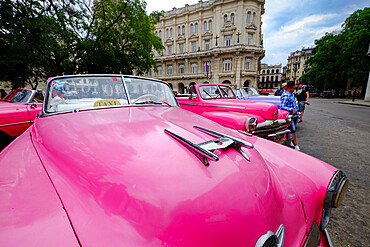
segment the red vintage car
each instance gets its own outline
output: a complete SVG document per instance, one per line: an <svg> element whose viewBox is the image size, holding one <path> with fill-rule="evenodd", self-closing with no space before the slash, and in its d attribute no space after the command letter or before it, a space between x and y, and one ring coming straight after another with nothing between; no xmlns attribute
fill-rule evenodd
<svg viewBox="0 0 370 247"><path fill-rule="evenodd" d="M291 115L287 111L278 109L276 105L265 102L249 101L239 100L230 86L222 84L198 84L190 87L190 94L186 95L178 96L177 99L183 109L191 111L216 122L226 127L245 132L279 142L289 146L291 142L290 130L288 129L288 125L291 121Z"/></svg>
<svg viewBox="0 0 370 247"><path fill-rule="evenodd" d="M282 145L254 136L248 136L180 108L169 85L162 81L132 76L114 75L78 75L53 78L47 85L42 115L36 118L34 124L0 153L0 246L54 246L117 246L152 247L156 246L199 247L261 247L334 246L326 229L333 208L340 206L349 181L343 172L326 163Z"/></svg>
<svg viewBox="0 0 370 247"><path fill-rule="evenodd" d="M12 90L4 99L0 100L0 151L12 141L16 137L23 133L27 128L31 126L38 112L42 111L43 97L42 91L22 88L17 88L19 89Z"/></svg>

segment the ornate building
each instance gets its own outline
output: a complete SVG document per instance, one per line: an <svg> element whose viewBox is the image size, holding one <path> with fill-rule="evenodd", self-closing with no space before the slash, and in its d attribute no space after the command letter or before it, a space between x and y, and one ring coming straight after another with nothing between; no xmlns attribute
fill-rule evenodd
<svg viewBox="0 0 370 247"><path fill-rule="evenodd" d="M280 89L281 88L282 76L282 71L281 64L273 65L261 64L261 69L260 78L258 86L259 91L262 93L275 93L275 91Z"/></svg>
<svg viewBox="0 0 370 247"><path fill-rule="evenodd" d="M156 34L161 38L166 49L161 52L155 52L155 59L157 63L157 72L152 71L146 76L164 80L171 84L173 90L179 93L185 93L190 84L207 82L214 83L227 83L235 87L246 86L252 86L257 87L258 82L260 61L264 56L261 33L261 17L264 12L264 0L214 0L204 1L200 0L198 4L192 5L186 5L182 8L176 9L163 13L164 15L156 26Z"/></svg>
<svg viewBox="0 0 370 247"><path fill-rule="evenodd" d="M300 51L291 52L290 56L288 58L288 62L286 68L286 80L289 81L295 81L296 84L298 84L300 78L305 72L307 68L306 62L313 54L313 52L314 48L304 48Z"/></svg>

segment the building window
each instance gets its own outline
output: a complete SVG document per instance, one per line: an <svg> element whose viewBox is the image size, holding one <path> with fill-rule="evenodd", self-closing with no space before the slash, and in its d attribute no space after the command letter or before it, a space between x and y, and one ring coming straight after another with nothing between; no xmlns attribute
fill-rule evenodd
<svg viewBox="0 0 370 247"><path fill-rule="evenodd" d="M252 34L248 34L248 45L252 45L253 37L253 35Z"/></svg>
<svg viewBox="0 0 370 247"><path fill-rule="evenodd" d="M232 58L227 58L229 59L224 59L223 62L223 71L232 71Z"/></svg>
<svg viewBox="0 0 370 247"><path fill-rule="evenodd" d="M179 44L179 53L182 54L184 53L184 43L180 43L182 44Z"/></svg>
<svg viewBox="0 0 370 247"><path fill-rule="evenodd" d="M195 23L195 33L198 33L198 23Z"/></svg>
<svg viewBox="0 0 370 247"><path fill-rule="evenodd" d="M208 40L204 40L205 48L205 50L210 50L210 39L206 39Z"/></svg>
<svg viewBox="0 0 370 247"><path fill-rule="evenodd" d="M272 75L271 77L271 82L273 82L274 81L274 77Z"/></svg>
<svg viewBox="0 0 370 247"><path fill-rule="evenodd" d="M205 74L207 73L207 70L209 74L211 71L211 62L210 61L206 61L205 63L204 61L204 65L203 69Z"/></svg>
<svg viewBox="0 0 370 247"><path fill-rule="evenodd" d="M204 21L204 27L203 28L205 33L207 30L207 21Z"/></svg>
<svg viewBox="0 0 370 247"><path fill-rule="evenodd" d="M208 30L211 31L212 31L212 21L211 19L208 23Z"/></svg>
<svg viewBox="0 0 370 247"><path fill-rule="evenodd" d="M252 20L252 24L256 23L255 22L256 13L253 13Z"/></svg>
<svg viewBox="0 0 370 247"><path fill-rule="evenodd" d="M248 12L247 15L247 24L250 24L251 20L251 12Z"/></svg>
<svg viewBox="0 0 370 247"><path fill-rule="evenodd" d="M269 82L270 79L268 75L266 78L266 82Z"/></svg>
<svg viewBox="0 0 370 247"><path fill-rule="evenodd" d="M231 46L232 44L232 35L227 35L226 37L225 35L224 41L224 45L227 46Z"/></svg>
<svg viewBox="0 0 370 247"><path fill-rule="evenodd" d="M225 13L224 18L224 23L226 23L228 19L228 17Z"/></svg>
<svg viewBox="0 0 370 247"><path fill-rule="evenodd" d="M190 27L190 34L193 34L194 28L193 24L191 24Z"/></svg>
<svg viewBox="0 0 370 247"><path fill-rule="evenodd" d="M235 21L235 17L233 12L231 15L231 21L233 25Z"/></svg>
<svg viewBox="0 0 370 247"><path fill-rule="evenodd" d="M262 77L262 82L264 82L265 81L265 77Z"/></svg>
<svg viewBox="0 0 370 247"><path fill-rule="evenodd" d="M279 81L279 77L277 76L275 76L275 81Z"/></svg>
<svg viewBox="0 0 370 247"><path fill-rule="evenodd" d="M178 26L178 36L181 36L181 28L182 27Z"/></svg>
<svg viewBox="0 0 370 247"><path fill-rule="evenodd" d="M162 31L160 29L159 34L159 36L162 40Z"/></svg>
<svg viewBox="0 0 370 247"><path fill-rule="evenodd" d="M166 29L166 38L169 38L169 31L170 30Z"/></svg>
<svg viewBox="0 0 370 247"><path fill-rule="evenodd" d="M171 27L170 32L170 37L173 37L173 29Z"/></svg>
<svg viewBox="0 0 370 247"><path fill-rule="evenodd" d="M173 52L172 51L173 46L172 45L168 45L167 47L168 55L172 55Z"/></svg>
<svg viewBox="0 0 370 247"><path fill-rule="evenodd" d="M167 73L168 75L172 75L173 73L173 65L168 65L167 68Z"/></svg>
<svg viewBox="0 0 370 247"><path fill-rule="evenodd" d="M179 74L184 74L185 72L185 65L183 64L179 64Z"/></svg>
<svg viewBox="0 0 370 247"><path fill-rule="evenodd" d="M278 70L277 68L276 73L279 73L279 69Z"/></svg>
<svg viewBox="0 0 370 247"><path fill-rule="evenodd" d="M197 43L198 42L195 41L191 42L191 50L192 52L196 52L197 48L196 50L197 44Z"/></svg>
<svg viewBox="0 0 370 247"><path fill-rule="evenodd" d="M185 35L185 25L183 25L182 28L182 35Z"/></svg>
<svg viewBox="0 0 370 247"><path fill-rule="evenodd" d="M262 70L262 74L265 74L265 70Z"/></svg>
<svg viewBox="0 0 370 247"><path fill-rule="evenodd" d="M152 69L153 71L152 67L148 72L148 76L152 76Z"/></svg>
<svg viewBox="0 0 370 247"><path fill-rule="evenodd" d="M270 74L270 70L267 70L267 74Z"/></svg>
<svg viewBox="0 0 370 247"><path fill-rule="evenodd" d="M162 74L162 66L158 66L157 68L158 72L158 76L161 76Z"/></svg>
<svg viewBox="0 0 370 247"><path fill-rule="evenodd" d="M196 72L197 74L197 63L191 63L191 73L195 74Z"/></svg>
<svg viewBox="0 0 370 247"><path fill-rule="evenodd" d="M245 70L251 70L251 59L249 58L245 58Z"/></svg>

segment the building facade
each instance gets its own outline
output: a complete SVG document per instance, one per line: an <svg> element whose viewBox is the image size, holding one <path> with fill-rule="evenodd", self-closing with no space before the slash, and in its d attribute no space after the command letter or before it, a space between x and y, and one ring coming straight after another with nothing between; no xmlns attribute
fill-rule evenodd
<svg viewBox="0 0 370 247"><path fill-rule="evenodd" d="M163 13L164 15L156 25L156 33L162 40L165 50L160 52L155 51L155 59L157 63L157 71L153 70L146 75L150 77L164 80L170 84L175 92L185 93L190 84L207 82L212 83L226 83L235 87L248 86L258 86L260 60L264 57L261 30L261 17L264 12L264 0L214 0L204 1L200 0L198 4L192 5L186 5L182 8L176 9Z"/></svg>
<svg viewBox="0 0 370 247"><path fill-rule="evenodd" d="M313 52L314 48L304 48L300 51L291 52L289 57L288 58L288 62L286 68L286 80L289 81L294 81L297 85L298 83L300 78L306 71L308 67L307 68L306 62L313 54Z"/></svg>
<svg viewBox="0 0 370 247"><path fill-rule="evenodd" d="M261 65L260 77L259 81L258 88L261 93L275 93L276 90L280 90L282 81L282 66L281 64L273 65L262 64Z"/></svg>

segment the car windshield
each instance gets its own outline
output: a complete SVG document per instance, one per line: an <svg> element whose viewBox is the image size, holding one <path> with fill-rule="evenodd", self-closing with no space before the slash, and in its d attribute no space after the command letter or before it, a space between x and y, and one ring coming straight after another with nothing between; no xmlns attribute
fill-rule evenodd
<svg viewBox="0 0 370 247"><path fill-rule="evenodd" d="M204 86L199 86L199 90L200 94L203 99L207 99L224 98L235 99L236 97L233 91L229 86L217 85L202 85Z"/></svg>
<svg viewBox="0 0 370 247"><path fill-rule="evenodd" d="M248 87L244 87L239 89L243 96L256 96L260 95L256 89L254 88Z"/></svg>
<svg viewBox="0 0 370 247"><path fill-rule="evenodd" d="M4 97L3 101L6 101L14 103L27 103L30 101L32 94L33 94L31 90L27 90L19 89L18 90L14 90L9 93L6 97Z"/></svg>
<svg viewBox="0 0 370 247"><path fill-rule="evenodd" d="M136 77L110 76L68 76L66 77L57 77L50 80L47 86L47 92L44 109L46 113L62 112L107 107L114 107L126 105L154 105L179 106L170 87L165 82Z"/></svg>

